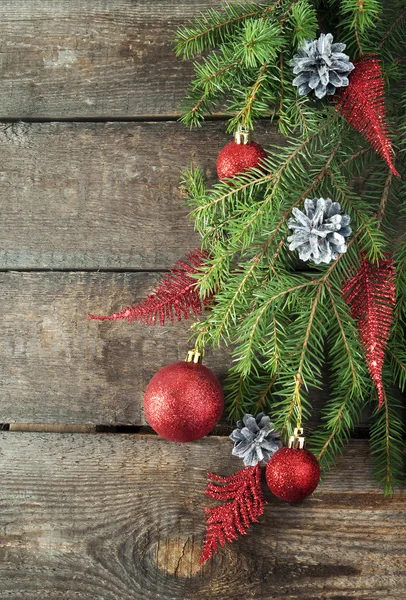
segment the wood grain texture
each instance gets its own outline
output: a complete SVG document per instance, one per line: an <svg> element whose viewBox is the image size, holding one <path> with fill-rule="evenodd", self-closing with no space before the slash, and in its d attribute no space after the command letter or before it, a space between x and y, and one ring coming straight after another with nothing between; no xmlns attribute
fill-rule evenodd
<svg viewBox="0 0 406 600"><path fill-rule="evenodd" d="M92 322L87 317L88 312L109 313L136 302L151 292L161 275L156 273L15 273L0 273L0 310L2 325L2 340L0 346L0 422L79 424L143 424L142 403L145 386L156 371L166 364L184 359L188 345L189 321L163 327L150 327L125 322L111 323ZM221 376L225 373L229 361L223 351L209 354L204 362Z"/></svg>
<svg viewBox="0 0 406 600"><path fill-rule="evenodd" d="M240 460L230 457L230 442L223 438L208 438L192 444L171 444L153 436L129 436L16 433L0 433L2 485L0 489L0 599L29 600L47 598L71 600L179 600L232 600L246 598L261 600L345 600L404 600L406 565L404 505L405 493L400 492L391 500L385 499L372 483L366 442L352 442L337 468L326 478L313 497L298 505L288 505L265 494L269 502L259 523L254 525L248 534L223 550L201 569L197 565L204 528L203 509L211 503L204 495L207 469L229 475L240 467Z"/></svg>
<svg viewBox="0 0 406 600"><path fill-rule="evenodd" d="M81 0L3 0L0 4L0 118L27 118L124 117L179 114L179 105L192 74L192 64L175 57L171 42L179 25L210 7L219 6L219 0L154 0L99 0L88 2Z"/></svg>
<svg viewBox="0 0 406 600"><path fill-rule="evenodd" d="M145 326L123 322L95 322L88 319L86 314L110 314L138 301L150 293L163 275L159 273L131 273L0 272L0 319L2 323L2 339L0 347L0 423L38 423L112 425L142 425L146 423L142 408L144 390L149 380L160 367L178 360L183 360L190 345L190 320L162 326ZM222 380L232 363L229 353L223 349L206 352L205 362ZM326 389L312 391L313 412L310 424L315 424L328 393Z"/></svg>
<svg viewBox="0 0 406 600"><path fill-rule="evenodd" d="M201 165L210 180L215 180L215 162L219 151L230 138L224 131L224 123L209 123L202 130L189 132L180 123L121 123L95 124L75 123L23 124L0 124L0 269L36 269L40 268L67 269L158 269L170 267L189 250L199 245L199 238L187 216L188 211L178 190L181 171L187 169L192 160ZM263 123L256 133L256 138L263 146L276 141L275 129Z"/></svg>

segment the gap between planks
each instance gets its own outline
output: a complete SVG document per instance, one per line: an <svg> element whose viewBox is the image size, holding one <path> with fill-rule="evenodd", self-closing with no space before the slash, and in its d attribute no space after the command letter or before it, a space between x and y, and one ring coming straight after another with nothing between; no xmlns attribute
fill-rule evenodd
<svg viewBox="0 0 406 600"><path fill-rule="evenodd" d="M104 117L90 116L82 117L78 115L71 117L33 117L25 116L9 118L0 116L0 124L29 123L51 123L55 122L60 123L108 123L112 122L139 123L170 122L176 122L180 121L182 115L178 114L168 114L166 115L118 116L102 116ZM206 115L203 121L208 122L226 121L230 119L230 115L222 114ZM261 117L257 119L257 122L263 121L269 124L271 115L268 117Z"/></svg>
<svg viewBox="0 0 406 600"><path fill-rule="evenodd" d="M151 427L143 425L139 426L135 425L109 425L77 424L32 423L4 423L0 425L0 431L23 432L62 433L82 433L86 434L97 433L130 434L149 435L158 436ZM231 425L223 423L218 425L208 436L211 437L227 437L233 429ZM352 439L369 439L370 435L368 427L357 427L353 432Z"/></svg>
<svg viewBox="0 0 406 600"><path fill-rule="evenodd" d="M4 423L0 425L0 431L25 432L58 433L85 433L83 434L100 433L129 434L150 435L156 437L158 436L151 427L144 425L110 425L78 424L37 423ZM222 437L227 436L231 433L232 427L226 424L219 424L208 436Z"/></svg>

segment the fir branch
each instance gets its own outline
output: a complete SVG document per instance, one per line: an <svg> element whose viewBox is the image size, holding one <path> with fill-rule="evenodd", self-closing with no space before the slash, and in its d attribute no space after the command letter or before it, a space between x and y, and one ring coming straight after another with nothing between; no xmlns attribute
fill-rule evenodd
<svg viewBox="0 0 406 600"><path fill-rule="evenodd" d="M362 407L349 388L346 393L338 395L332 394L323 410L323 417L326 423L319 428L310 436L309 447L316 456L324 473L331 468L336 462L339 455L342 452L344 445L349 439L354 428L359 422Z"/></svg>
<svg viewBox="0 0 406 600"><path fill-rule="evenodd" d="M270 399L272 387L276 377L271 377L269 373L264 368L257 372L252 372L248 375L242 375L231 366L225 382L225 387L229 417L232 422L242 418L245 413L257 414L261 410L266 410L266 406L270 406Z"/></svg>
<svg viewBox="0 0 406 600"><path fill-rule="evenodd" d="M318 28L317 13L312 3L307 0L300 0L295 2L286 18L287 26L291 28L293 33L292 39L294 47L299 46L304 41L313 39L316 37Z"/></svg>
<svg viewBox="0 0 406 600"><path fill-rule="evenodd" d="M387 29L381 41L378 46L378 49L381 50L384 45L389 38L390 38L394 31L399 25L403 21L406 19L406 7L404 7L400 12L396 18L390 25Z"/></svg>
<svg viewBox="0 0 406 600"><path fill-rule="evenodd" d="M371 440L371 451L374 458L374 474L378 482L382 484L384 488L384 494L392 496L394 492L394 488L403 482L404 456L404 444L403 440L404 426L398 412L401 407L398 401L390 394L386 391L382 409L374 413L375 421L370 430Z"/></svg>
<svg viewBox="0 0 406 600"><path fill-rule="evenodd" d="M242 31L237 37L237 46L234 51L237 57L240 58L243 64L247 69L260 67L263 63L275 60L278 54L286 44L286 39L283 34L281 26L278 22L271 22L267 20L259 19L248 19L244 24Z"/></svg>
<svg viewBox="0 0 406 600"><path fill-rule="evenodd" d="M319 283L314 300L313 301L301 350L299 364L296 375L294 377L295 384L287 416L284 418L284 422L282 427L282 431L287 431L290 435L291 431L292 419L296 421L296 427L302 427L303 409L301 393L301 389L304 385L307 388L304 377L304 370L305 360L308 349L310 337L314 322L317 309L322 295L324 291L324 286Z"/></svg>
<svg viewBox="0 0 406 600"><path fill-rule="evenodd" d="M270 380L266 387L265 388L261 393L255 405L256 412L259 412L265 408L266 404L266 399L277 379L277 375L274 375Z"/></svg>
<svg viewBox="0 0 406 600"><path fill-rule="evenodd" d="M274 184L284 171L288 170L293 161L298 158L301 159L307 148L316 137L321 137L328 129L332 124L338 120L338 114L335 112L331 118L326 120L319 130L311 132L306 138L298 143L294 139L289 140L288 151L286 154L286 147L277 149L281 151L281 163L278 167L277 171L273 173L273 165L265 159L261 169L253 169L234 178L232 182L222 183L216 184L209 195L190 197L189 205L196 205L191 214L197 225L202 221L201 234L205 236L207 224L211 222L214 211L221 211L225 214L229 212L230 205L235 199L241 195L250 193L252 189L260 186L264 184ZM227 205L228 211L224 210ZM289 153L290 147L293 150ZM269 172L263 172L269 169Z"/></svg>
<svg viewBox="0 0 406 600"><path fill-rule="evenodd" d="M283 54L281 53L279 58L280 74L280 92L279 97L280 95L279 107L276 113L280 116L282 112L284 101L284 91L285 87L284 78L284 61Z"/></svg>
<svg viewBox="0 0 406 600"><path fill-rule="evenodd" d="M268 67L268 61L265 61L259 70L258 75L256 79L249 89L244 104L240 110L236 112L235 116L230 120L227 129L229 131L234 131L240 123L249 129L253 129L253 120L252 116L254 104L257 98L258 93L266 78L266 71Z"/></svg>
<svg viewBox="0 0 406 600"><path fill-rule="evenodd" d="M263 168L272 171L267 175L263 175L255 180L255 185L267 181L269 186L272 183L269 193L253 207L252 214L246 208L242 214L245 222L239 223L236 231L235 242L242 249L247 248L253 241L263 222L263 217L270 213L273 201L282 195L281 182L285 183L287 178L291 178L296 171L298 175L303 169L302 155L305 149L316 135L312 134L298 144L293 146L293 151L283 156L284 147L279 150L282 160L277 169L273 170L270 158L265 158L261 163L261 169L253 169L242 179L250 177L251 172L254 178L257 173L263 173ZM191 213L198 223L200 211L210 208L230 197L233 193L236 194L254 185L253 181L241 185L236 177L236 187L231 191L219 196L208 204L198 207ZM219 230L223 230L239 217L241 213L228 211L228 215L225 219L209 228L205 226L203 234L203 242L205 246L211 237L217 238ZM325 171L329 166L342 140L342 131L338 137L337 148L333 150L320 174L308 189L313 189L320 181ZM300 196L294 204L290 204L286 214L301 200ZM228 243L233 244L233 236ZM287 219L285 214L282 223Z"/></svg>
<svg viewBox="0 0 406 600"><path fill-rule="evenodd" d="M393 172L389 169L388 175L386 179L382 195L379 207L376 216L378 223L378 228L382 227L381 226L383 217L384 217L386 206L388 200L390 188L392 182L393 176Z"/></svg>
<svg viewBox="0 0 406 600"><path fill-rule="evenodd" d="M345 350L345 352L351 373L351 378L352 384L351 389L354 391L359 391L359 380L352 350L354 350L350 348L350 343L347 337L344 327L342 319L340 317L335 296L332 291L332 287L330 283L331 282L327 282L327 289L330 299L333 310L342 340Z"/></svg>
<svg viewBox="0 0 406 600"><path fill-rule="evenodd" d="M322 411L322 424L310 437L310 447L317 456L323 470L329 469L336 461L337 457L341 452L345 443L349 438L354 428L358 424L363 406L371 388L371 385L356 331L355 325L350 316L340 293L333 289L329 281L326 287L335 318L329 325L327 344L332 375L330 379L331 392L326 404Z"/></svg>
<svg viewBox="0 0 406 600"><path fill-rule="evenodd" d="M397 345L390 344L390 346L387 353L390 361L391 367L391 371L394 375L395 380L398 384L400 390L404 392L406 388L406 353L404 349L404 343L403 339L401 344Z"/></svg>
<svg viewBox="0 0 406 600"><path fill-rule="evenodd" d="M263 301L255 314L253 322L250 327L246 327L246 323L241 327L242 333L236 338L239 345L234 353L235 358L238 362L235 368L244 375L248 375L251 369L252 362L255 358L260 328L263 324L264 318L267 312L276 300L284 299L288 296L291 301L293 293L318 283L318 281L306 281L303 283L293 285L274 294L265 301ZM249 315L248 319L252 319L252 315ZM250 331L247 336L246 330Z"/></svg>
<svg viewBox="0 0 406 600"><path fill-rule="evenodd" d="M379 22L382 11L381 3L377 0L340 0L339 7L341 17L340 28L344 29L341 38L348 46L347 50L355 54L362 55L366 52L371 52L373 45L373 36Z"/></svg>
<svg viewBox="0 0 406 600"><path fill-rule="evenodd" d="M183 54L184 58L188 59L206 50L226 41L228 36L234 32L236 27L242 23L245 19L265 17L279 6L282 0L276 0L273 5L240 3L227 3L223 11L219 11L212 9L179 28L177 34L175 52L177 56Z"/></svg>
<svg viewBox="0 0 406 600"><path fill-rule="evenodd" d="M216 333L216 337L220 340L228 329L228 326L231 319L234 325L236 320L235 313L235 305L241 295L244 291L247 283L251 278L254 271L256 269L262 255L258 254L251 260L251 266L247 270L236 290L232 295L228 302L228 307L223 317L218 324Z"/></svg>
<svg viewBox="0 0 406 600"><path fill-rule="evenodd" d="M333 186L334 193L334 197L351 216L356 219L357 231L361 239L360 244L370 260L376 261L384 256L385 246L386 241L384 237L380 232L380 222L377 217L379 210L373 215L367 213L370 207L363 207L361 199L352 194L343 180L338 183L337 178L338 176L329 171L327 174Z"/></svg>

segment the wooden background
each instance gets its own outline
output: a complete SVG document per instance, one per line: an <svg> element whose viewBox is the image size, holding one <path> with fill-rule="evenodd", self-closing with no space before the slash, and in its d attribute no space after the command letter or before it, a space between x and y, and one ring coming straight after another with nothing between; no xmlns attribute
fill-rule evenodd
<svg viewBox="0 0 406 600"><path fill-rule="evenodd" d="M0 306L2 326L0 349L0 476L0 599L134 600L353 599L406 599L406 567L404 490L385 500L372 479L367 439L352 440L337 467L325 479L312 498L299 505L287 505L270 497L266 513L248 535L224 550L202 568L197 567L204 524L206 472L211 469L227 475L240 468L240 462L230 456L231 444L226 436L214 435L192 444L174 445L146 432L141 400L147 380L163 365L184 357L189 332L185 324L153 329L125 323L89 322L86 312L109 313L143 298L159 280L161 272L199 243L177 190L179 171L195 159L213 179L215 157L227 140L221 117L190 133L177 123L179 103L191 74L191 66L174 57L169 43L178 25L201 10L222 4L213 0L0 0ZM207 364L223 377L230 360L219 351L208 356ZM257 130L256 139L265 145L277 135L265 122Z"/></svg>

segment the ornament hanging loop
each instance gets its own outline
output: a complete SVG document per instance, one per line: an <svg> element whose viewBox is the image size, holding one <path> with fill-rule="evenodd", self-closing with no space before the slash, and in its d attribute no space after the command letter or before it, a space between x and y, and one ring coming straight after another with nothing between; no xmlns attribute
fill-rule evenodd
<svg viewBox="0 0 406 600"><path fill-rule="evenodd" d="M187 362L192 362L196 364L201 363L203 358L203 353L201 352L196 348L193 349L188 351L185 360Z"/></svg>
<svg viewBox="0 0 406 600"><path fill-rule="evenodd" d="M296 427L293 434L289 438L288 447L290 448L299 449L303 449L305 444L305 438L303 434L303 428L301 427Z"/></svg>
<svg viewBox="0 0 406 600"><path fill-rule="evenodd" d="M234 140L237 144L244 145L245 145L251 142L250 136L250 132L248 128L240 124L241 125L238 125L237 129L234 135Z"/></svg>

